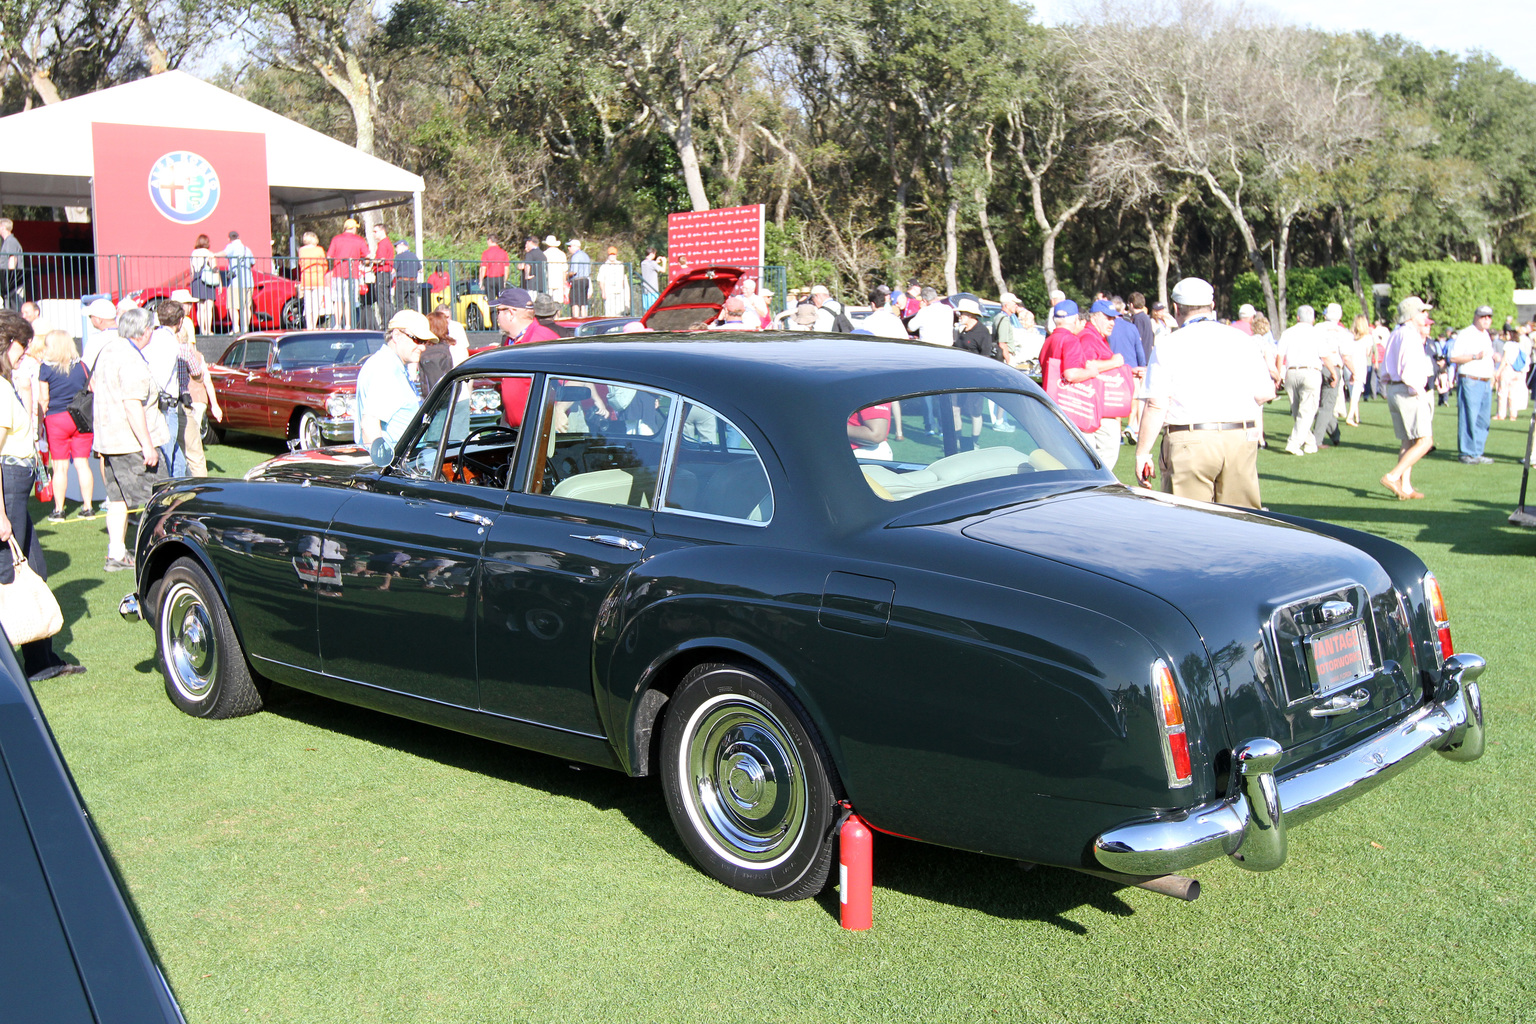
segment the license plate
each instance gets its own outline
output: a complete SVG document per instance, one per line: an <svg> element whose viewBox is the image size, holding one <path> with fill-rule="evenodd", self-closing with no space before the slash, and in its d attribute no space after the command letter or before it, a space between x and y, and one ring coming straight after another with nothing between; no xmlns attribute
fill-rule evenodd
<svg viewBox="0 0 1536 1024"><path fill-rule="evenodd" d="M1359 623L1315 634L1307 642L1307 659L1312 675L1314 690L1317 694L1327 693L1367 673L1366 650Z"/></svg>

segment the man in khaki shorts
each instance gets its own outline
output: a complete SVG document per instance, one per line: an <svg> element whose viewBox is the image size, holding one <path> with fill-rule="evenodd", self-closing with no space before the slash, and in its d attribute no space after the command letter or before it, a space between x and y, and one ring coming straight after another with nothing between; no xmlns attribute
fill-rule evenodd
<svg viewBox="0 0 1536 1024"><path fill-rule="evenodd" d="M170 433L158 404L159 391L142 351L148 344L156 326L152 314L135 306L117 316L117 337L102 347L92 375L94 430L93 450L102 457L102 469L107 491L106 518L108 545L105 572L134 568L133 555L126 549L127 510L145 505L157 484L168 480L168 469L161 460L159 446L170 441Z"/></svg>
<svg viewBox="0 0 1536 1024"><path fill-rule="evenodd" d="M1147 405L1137 440L1136 477L1144 483L1155 475L1150 451L1155 438L1166 431L1161 450L1164 490L1181 497L1254 508L1261 507L1256 455L1262 429L1260 406L1276 397L1274 383L1251 337L1215 319L1213 287L1201 278L1186 278L1176 285L1171 296L1180 327L1155 345L1146 373Z"/></svg>
<svg viewBox="0 0 1536 1024"><path fill-rule="evenodd" d="M1388 339L1381 368L1387 402L1400 448L1400 456L1395 466L1381 478L1381 483L1400 500L1425 498L1424 494L1414 489L1411 479L1411 469L1433 446L1432 427L1435 397L1430 384L1435 374L1435 364L1426 347L1432 307L1416 296L1408 296L1399 305L1399 326Z"/></svg>

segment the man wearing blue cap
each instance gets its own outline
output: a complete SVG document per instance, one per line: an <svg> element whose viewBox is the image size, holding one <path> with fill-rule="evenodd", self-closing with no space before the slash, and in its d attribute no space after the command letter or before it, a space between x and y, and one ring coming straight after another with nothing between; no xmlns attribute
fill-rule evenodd
<svg viewBox="0 0 1536 1024"><path fill-rule="evenodd" d="M1051 361L1061 359L1063 346L1076 339L1085 326L1075 300L1064 299L1057 302L1051 309L1051 319L1056 325L1044 341L1038 358L1043 377L1041 385L1048 389L1053 385Z"/></svg>
<svg viewBox="0 0 1536 1024"><path fill-rule="evenodd" d="M503 289L492 302L492 310L497 326L504 335L503 345L522 344L536 341L557 339L561 336L550 327L538 321L534 309L534 302L531 293L521 287L510 286Z"/></svg>
<svg viewBox="0 0 1536 1024"><path fill-rule="evenodd" d="M1154 346L1146 377L1148 400L1136 446L1136 477L1144 484L1155 476L1151 452L1154 439L1166 432L1161 447L1162 490L1181 497L1253 508L1261 508L1256 456L1262 431L1261 406L1275 397L1275 385L1252 338L1214 319L1214 292L1208 281L1188 277L1176 285L1171 296L1180 328Z"/></svg>

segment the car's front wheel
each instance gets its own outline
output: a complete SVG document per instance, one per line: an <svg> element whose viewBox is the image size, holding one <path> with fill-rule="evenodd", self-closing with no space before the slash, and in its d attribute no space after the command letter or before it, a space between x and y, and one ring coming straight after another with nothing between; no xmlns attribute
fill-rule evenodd
<svg viewBox="0 0 1536 1024"><path fill-rule="evenodd" d="M306 409L301 411L295 420L290 439L298 441L301 450L313 450L324 446L324 440L321 434L319 415L313 410Z"/></svg>
<svg viewBox="0 0 1536 1024"><path fill-rule="evenodd" d="M189 557L173 562L158 586L156 623L158 655L170 701L185 713L201 718L230 718L252 713L263 708L262 694L245 660L242 647L216 588L202 567Z"/></svg>
<svg viewBox="0 0 1536 1024"><path fill-rule="evenodd" d="M752 894L787 900L811 897L824 888L829 873L838 800L834 768L796 701L755 671L738 665L702 664L687 675L668 704L661 761L662 783L672 820L689 851L706 872L727 885Z"/></svg>

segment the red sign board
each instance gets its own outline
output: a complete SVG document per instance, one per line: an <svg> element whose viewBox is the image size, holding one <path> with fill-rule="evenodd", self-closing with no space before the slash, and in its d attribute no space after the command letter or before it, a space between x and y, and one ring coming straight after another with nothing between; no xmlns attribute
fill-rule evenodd
<svg viewBox="0 0 1536 1024"><path fill-rule="evenodd" d="M673 276L687 269L710 265L722 265L749 268L762 266L764 259L765 208L763 203L705 211L689 211L668 214L668 272Z"/></svg>
<svg viewBox="0 0 1536 1024"><path fill-rule="evenodd" d="M208 234L213 251L220 252L229 244L228 233L233 229L258 258L257 267L271 268L271 210L264 134L100 123L93 123L94 170L93 224L97 254L166 258L122 260L122 290L165 284L190 275L189 257L198 234Z"/></svg>

